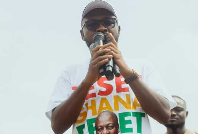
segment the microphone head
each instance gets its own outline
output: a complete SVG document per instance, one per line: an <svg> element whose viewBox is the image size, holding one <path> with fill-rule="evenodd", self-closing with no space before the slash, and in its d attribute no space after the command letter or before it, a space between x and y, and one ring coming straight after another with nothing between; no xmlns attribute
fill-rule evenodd
<svg viewBox="0 0 200 134"><path fill-rule="evenodd" d="M113 80L114 76L113 72L110 70L106 70L105 75L108 81L109 79L109 81L112 80Z"/></svg>
<svg viewBox="0 0 200 134"><path fill-rule="evenodd" d="M94 38L93 36L94 42L101 40L103 41L104 39L104 34L100 32L96 32L98 33L95 33Z"/></svg>

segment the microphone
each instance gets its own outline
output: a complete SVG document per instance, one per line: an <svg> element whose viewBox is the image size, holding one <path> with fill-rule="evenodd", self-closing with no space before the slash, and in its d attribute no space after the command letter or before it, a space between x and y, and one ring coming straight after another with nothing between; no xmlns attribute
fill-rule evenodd
<svg viewBox="0 0 200 134"><path fill-rule="evenodd" d="M106 71L106 76L108 80L112 80L114 77L113 72L117 78L118 77L121 75L119 69L118 65L115 63L113 59L112 59L105 65ZM104 44L106 44L110 42L111 42L111 40L108 34L109 33L105 33L105 39Z"/></svg>
<svg viewBox="0 0 200 134"><path fill-rule="evenodd" d="M100 32L98 32L94 35L93 40L94 38L94 42L91 46L90 44L90 49L94 49L95 47L99 45L103 45L104 38L104 34ZM100 67L99 72L101 76L105 75L104 66L104 65Z"/></svg>
<svg viewBox="0 0 200 134"><path fill-rule="evenodd" d="M112 80L114 78L113 69L113 59L111 58L105 65L105 73L106 77L108 80ZM110 42L111 42L111 41L108 34L106 33L105 32L105 37L104 44L106 44Z"/></svg>
<svg viewBox="0 0 200 134"><path fill-rule="evenodd" d="M118 65L114 62L114 68L113 66L114 70L114 73L116 77L119 77L121 75L119 69Z"/></svg>
<svg viewBox="0 0 200 134"><path fill-rule="evenodd" d="M101 76L105 75L108 80L112 80L114 78L114 74L117 77L121 76L120 75L119 67L117 65L114 61L113 59L110 59L106 64L100 67L99 72ZM90 51L92 51L95 47L99 45L103 45L108 43L112 41L111 40L108 34L106 33L104 34L100 32L98 32L94 35L93 40L94 38L94 44L93 42L90 46Z"/></svg>

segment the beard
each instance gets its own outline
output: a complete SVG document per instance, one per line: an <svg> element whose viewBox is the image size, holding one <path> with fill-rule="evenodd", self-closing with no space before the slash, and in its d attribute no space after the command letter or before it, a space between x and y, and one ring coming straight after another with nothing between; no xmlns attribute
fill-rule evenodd
<svg viewBox="0 0 200 134"><path fill-rule="evenodd" d="M185 121L182 122L178 124L168 124L164 125L168 128L171 128L173 130L180 128L183 128L185 124Z"/></svg>
<svg viewBox="0 0 200 134"><path fill-rule="evenodd" d="M87 43L88 48L90 48L90 45L94 42L92 42L87 39L85 39L86 45ZM118 42L119 34L115 34L117 35L113 35L116 41L117 42Z"/></svg>

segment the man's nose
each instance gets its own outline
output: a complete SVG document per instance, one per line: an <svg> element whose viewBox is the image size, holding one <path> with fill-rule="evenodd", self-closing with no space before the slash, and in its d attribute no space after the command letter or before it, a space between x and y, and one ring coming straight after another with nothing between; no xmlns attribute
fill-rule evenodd
<svg viewBox="0 0 200 134"><path fill-rule="evenodd" d="M171 116L175 116L176 114L177 113L173 110L171 110Z"/></svg>
<svg viewBox="0 0 200 134"><path fill-rule="evenodd" d="M100 32L105 33L103 32L108 32L108 29L102 25L102 22L99 27L96 31L96 32Z"/></svg>
<svg viewBox="0 0 200 134"><path fill-rule="evenodd" d="M109 134L109 132L105 127L103 130L103 134Z"/></svg>

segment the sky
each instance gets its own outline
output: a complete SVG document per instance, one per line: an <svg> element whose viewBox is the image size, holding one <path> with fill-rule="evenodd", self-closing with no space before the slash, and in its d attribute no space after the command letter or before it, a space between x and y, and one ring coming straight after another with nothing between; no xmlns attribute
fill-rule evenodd
<svg viewBox="0 0 200 134"><path fill-rule="evenodd" d="M81 15L84 8L91 0L72 1L62 0L36 0L32 1L22 0L0 0L0 82L0 100L1 104L0 125L0 134L7 134L17 133L24 134L33 134L37 133L42 134L53 134L50 122L44 114L51 94L57 78L63 68L75 62L90 58L89 51L85 44L82 40L80 34L80 26ZM142 58L151 60L160 72L163 80L170 93L174 95L178 95L185 99L189 113L186 122L186 127L192 130L198 130L198 122L197 118L198 114L198 85L197 81L198 77L198 49L198 37L197 39L198 31L198 9L197 0L150 0L125 0L121 1L111 0L107 0L114 8L121 26L121 31L118 44L123 56L134 58ZM166 131L165 127L151 119L153 134L160 134ZM66 132L70 134L71 130Z"/></svg>

